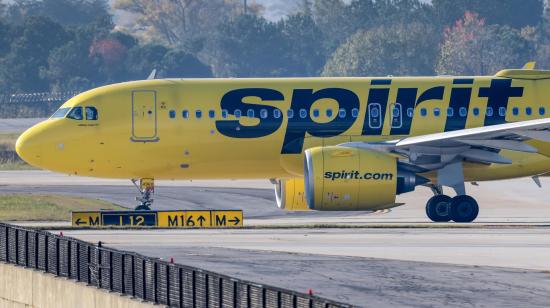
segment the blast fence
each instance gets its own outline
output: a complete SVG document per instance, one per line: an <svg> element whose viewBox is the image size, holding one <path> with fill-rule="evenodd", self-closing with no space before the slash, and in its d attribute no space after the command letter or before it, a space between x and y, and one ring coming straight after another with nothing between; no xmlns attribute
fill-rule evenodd
<svg viewBox="0 0 550 308"><path fill-rule="evenodd" d="M310 295L242 280L193 267L167 262L159 259L147 257L136 253L122 251L86 242L76 239L53 234L49 232L36 230L0 223L0 261L42 271L53 275L70 279L153 303L173 307L190 307L219 308L226 307L259 308L331 308L352 306Z"/></svg>

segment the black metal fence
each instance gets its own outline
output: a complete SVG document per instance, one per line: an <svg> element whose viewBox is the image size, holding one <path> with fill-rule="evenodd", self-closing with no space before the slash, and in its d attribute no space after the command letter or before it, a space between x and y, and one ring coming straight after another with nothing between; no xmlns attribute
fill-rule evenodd
<svg viewBox="0 0 550 308"><path fill-rule="evenodd" d="M0 118L38 117L49 117L60 105L74 96L80 93L79 91L68 91L66 92L27 93L21 94L0 94Z"/></svg>
<svg viewBox="0 0 550 308"><path fill-rule="evenodd" d="M130 252L126 252L93 244L69 237L59 236L48 232L29 229L0 223L0 261L39 270L85 283L89 285L170 307L248 307L260 307L327 308L352 306L320 298L275 287L262 285L218 274L192 267L176 264Z"/></svg>

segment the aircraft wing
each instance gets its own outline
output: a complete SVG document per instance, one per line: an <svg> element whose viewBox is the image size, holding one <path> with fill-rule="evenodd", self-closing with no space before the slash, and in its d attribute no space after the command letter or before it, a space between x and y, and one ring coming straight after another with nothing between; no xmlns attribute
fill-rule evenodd
<svg viewBox="0 0 550 308"><path fill-rule="evenodd" d="M460 160L477 163L488 164L511 164L511 160L501 155L499 150L506 150L530 153L537 153L538 149L524 142L531 140L538 140L550 143L550 118L541 119L518 122L432 134L405 138L399 140L377 143L354 142L342 144L341 146L370 149L384 152L398 154L403 157L402 162L410 167L411 171L421 172L440 169L453 162Z"/></svg>

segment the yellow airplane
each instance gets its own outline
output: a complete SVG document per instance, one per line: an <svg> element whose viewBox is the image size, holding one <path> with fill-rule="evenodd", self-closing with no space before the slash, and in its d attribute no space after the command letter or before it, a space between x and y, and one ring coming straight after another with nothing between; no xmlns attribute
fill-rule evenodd
<svg viewBox="0 0 550 308"><path fill-rule="evenodd" d="M140 210L147 210L151 205L155 179L271 179L275 185L278 206L286 210L351 211L375 211L397 206L396 195L412 191L419 185L429 186L435 194L426 204L427 216L434 221L472 222L480 212L477 202L466 194L465 183L532 176L539 185L538 176L550 172L550 71L522 69L501 71L494 76L470 77L332 78L232 79L187 79L147 80L110 85L83 93L67 101L47 120L27 130L17 141L16 152L30 164L40 168L73 175L141 180ZM451 187L456 193L456 197L445 196L441 187Z"/></svg>

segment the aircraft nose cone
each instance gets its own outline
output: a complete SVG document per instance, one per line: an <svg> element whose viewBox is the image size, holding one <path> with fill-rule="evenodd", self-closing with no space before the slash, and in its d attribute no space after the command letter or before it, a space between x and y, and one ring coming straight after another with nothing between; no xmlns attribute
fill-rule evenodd
<svg viewBox="0 0 550 308"><path fill-rule="evenodd" d="M38 166L41 158L42 147L40 139L35 129L31 128L26 131L17 139L15 147L16 151L20 158L29 164L34 166Z"/></svg>

